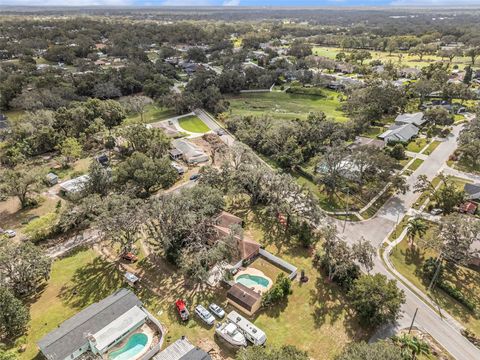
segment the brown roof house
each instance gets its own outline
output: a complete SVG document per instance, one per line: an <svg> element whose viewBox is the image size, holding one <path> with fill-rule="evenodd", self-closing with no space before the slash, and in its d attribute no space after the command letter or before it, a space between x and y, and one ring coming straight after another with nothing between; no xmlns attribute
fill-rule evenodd
<svg viewBox="0 0 480 360"><path fill-rule="evenodd" d="M260 246L258 242L246 235L234 235L238 251L237 256L233 257L235 262L242 261L248 261L255 257L259 254ZM236 225L241 226L243 222L242 219L228 212L222 211L214 220L214 227L216 230L216 235L215 241L217 241L232 235L232 227Z"/></svg>
<svg viewBox="0 0 480 360"><path fill-rule="evenodd" d="M262 295L240 283L236 283L227 291L227 301L233 306L239 309L247 315L252 316L261 306Z"/></svg>

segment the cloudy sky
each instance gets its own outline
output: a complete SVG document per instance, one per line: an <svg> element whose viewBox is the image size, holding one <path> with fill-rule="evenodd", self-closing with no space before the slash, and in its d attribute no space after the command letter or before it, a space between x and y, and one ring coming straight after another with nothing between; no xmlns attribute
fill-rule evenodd
<svg viewBox="0 0 480 360"><path fill-rule="evenodd" d="M149 6L230 6L445 6L476 5L480 5L480 0L67 0L0 0L0 5L38 5L42 6L49 5L78 6L84 6L101 5L105 6L124 5Z"/></svg>

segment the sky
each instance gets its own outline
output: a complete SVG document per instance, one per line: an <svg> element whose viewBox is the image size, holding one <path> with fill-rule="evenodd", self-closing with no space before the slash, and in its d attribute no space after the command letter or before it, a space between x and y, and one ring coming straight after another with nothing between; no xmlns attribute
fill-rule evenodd
<svg viewBox="0 0 480 360"><path fill-rule="evenodd" d="M298 6L400 6L449 6L472 5L480 5L480 0L67 0L0 0L0 5L42 6L52 6L56 5L67 6Z"/></svg>

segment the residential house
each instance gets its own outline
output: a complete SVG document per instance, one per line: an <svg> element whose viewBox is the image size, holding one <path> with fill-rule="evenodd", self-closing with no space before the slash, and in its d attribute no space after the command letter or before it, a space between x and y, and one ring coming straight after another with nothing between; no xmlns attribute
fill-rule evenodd
<svg viewBox="0 0 480 360"><path fill-rule="evenodd" d="M416 126L412 124L408 124L400 125L394 124L386 131L377 137L383 140L387 143L392 142L408 142L414 137L418 135L419 130Z"/></svg>
<svg viewBox="0 0 480 360"><path fill-rule="evenodd" d="M96 356L103 358L108 358L108 352L134 332L142 332L145 326L153 325L150 333L161 332L160 324L143 306L141 302L134 293L126 289L121 289L106 298L89 306L61 324L38 341L38 347L47 360L61 360L74 359L89 353L91 357ZM146 335L148 340L145 346L145 352L152 343L152 335Z"/></svg>
<svg viewBox="0 0 480 360"><path fill-rule="evenodd" d="M236 242L237 249L237 253L233 260L234 262L243 261L241 262L248 261L258 256L260 248L260 244L250 237L244 234L235 234L233 237ZM240 218L228 212L222 211L214 220L214 227L216 230L216 235L213 241L218 241L232 235L232 227L236 225L241 227L243 220Z"/></svg>
<svg viewBox="0 0 480 360"><path fill-rule="evenodd" d="M182 337L170 345L161 352L154 357L153 356L153 360L212 360L211 356L206 352L190 343L186 337Z"/></svg>
<svg viewBox="0 0 480 360"><path fill-rule="evenodd" d="M479 201L480 201L480 183L478 184L474 184L466 183L464 187L464 191L466 194L468 200Z"/></svg>
<svg viewBox="0 0 480 360"><path fill-rule="evenodd" d="M459 206L459 210L457 210L461 213L473 215L476 213L478 206L476 203L469 201L466 202Z"/></svg>
<svg viewBox="0 0 480 360"><path fill-rule="evenodd" d="M73 199L77 199L83 196L87 184L89 180L89 175L83 175L78 177L65 181L60 184L60 193L64 196Z"/></svg>
<svg viewBox="0 0 480 360"><path fill-rule="evenodd" d="M184 139L177 139L172 142L172 144L176 150L181 152L184 160L189 164L197 164L209 161L209 156L202 150L197 146L189 141ZM172 153L169 154L172 156Z"/></svg>
<svg viewBox="0 0 480 360"><path fill-rule="evenodd" d="M418 127L422 126L427 120L426 119L423 112L419 112L415 113L407 113L398 115L395 120L395 124L398 125L412 124Z"/></svg>

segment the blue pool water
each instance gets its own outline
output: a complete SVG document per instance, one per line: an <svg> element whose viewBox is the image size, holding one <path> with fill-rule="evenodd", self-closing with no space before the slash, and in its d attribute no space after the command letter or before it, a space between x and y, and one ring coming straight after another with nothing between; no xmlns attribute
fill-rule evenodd
<svg viewBox="0 0 480 360"><path fill-rule="evenodd" d="M243 275L239 275L236 279L236 282L241 284L247 287L258 286L260 286L266 288L268 287L270 281L264 277L255 275L245 274L241 274Z"/></svg>
<svg viewBox="0 0 480 360"><path fill-rule="evenodd" d="M131 336L128 340L126 344L120 349L109 354L109 359L122 360L126 360L131 359L143 351L148 341L148 335L141 333L136 333Z"/></svg>

